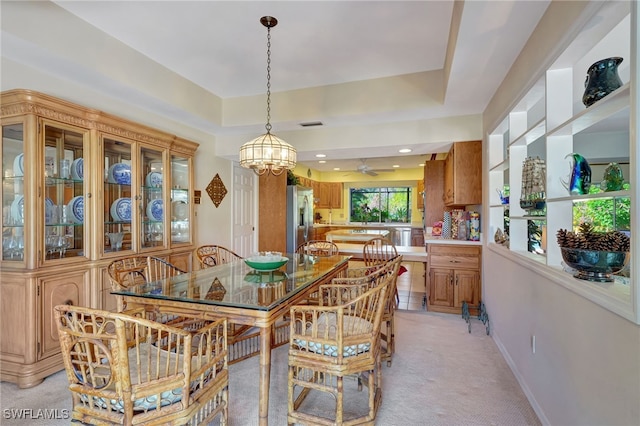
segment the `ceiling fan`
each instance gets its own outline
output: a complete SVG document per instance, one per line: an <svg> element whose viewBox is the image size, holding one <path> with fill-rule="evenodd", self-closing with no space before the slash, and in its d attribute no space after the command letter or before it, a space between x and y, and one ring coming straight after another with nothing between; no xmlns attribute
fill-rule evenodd
<svg viewBox="0 0 640 426"><path fill-rule="evenodd" d="M396 170L394 169L374 169L366 164L366 159L360 159L361 163L357 168L356 172L369 175L372 176L376 176L379 174L376 172L393 172Z"/></svg>

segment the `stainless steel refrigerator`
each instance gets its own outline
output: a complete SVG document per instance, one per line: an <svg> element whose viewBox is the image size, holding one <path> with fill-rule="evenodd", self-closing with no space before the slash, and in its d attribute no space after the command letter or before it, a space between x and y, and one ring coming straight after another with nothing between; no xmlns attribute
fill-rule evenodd
<svg viewBox="0 0 640 426"><path fill-rule="evenodd" d="M288 253L293 253L299 245L311 239L313 223L313 189L297 185L291 185L287 187L287 225L286 248Z"/></svg>

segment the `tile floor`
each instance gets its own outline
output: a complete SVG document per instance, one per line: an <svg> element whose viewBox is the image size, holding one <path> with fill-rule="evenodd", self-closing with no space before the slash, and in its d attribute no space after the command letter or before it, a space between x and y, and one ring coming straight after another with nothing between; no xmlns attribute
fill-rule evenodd
<svg viewBox="0 0 640 426"><path fill-rule="evenodd" d="M398 309L409 310L424 310L427 308L423 303L425 299L426 289L425 290L424 264L420 262L401 262L407 271L398 277L397 283L398 295L400 300ZM363 262L355 261L350 261L350 265L356 267L365 265Z"/></svg>

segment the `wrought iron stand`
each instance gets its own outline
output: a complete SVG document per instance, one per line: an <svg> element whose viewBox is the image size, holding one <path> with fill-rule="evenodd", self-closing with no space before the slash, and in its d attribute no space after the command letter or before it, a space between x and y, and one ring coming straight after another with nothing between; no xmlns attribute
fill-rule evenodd
<svg viewBox="0 0 640 426"><path fill-rule="evenodd" d="M485 326L486 330L486 334L489 335L490 333L490 324L488 314L485 306L483 302L480 302L478 306L478 318ZM462 318L467 322L468 326L468 332L471 333L471 316L469 310L469 306L467 302L463 300L462 309Z"/></svg>

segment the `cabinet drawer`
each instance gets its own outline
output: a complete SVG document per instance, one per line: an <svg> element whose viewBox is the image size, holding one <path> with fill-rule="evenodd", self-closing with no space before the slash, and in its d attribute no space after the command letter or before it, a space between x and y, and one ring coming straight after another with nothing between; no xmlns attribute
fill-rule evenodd
<svg viewBox="0 0 640 426"><path fill-rule="evenodd" d="M473 269L479 269L479 256L464 256L448 255L444 256L438 255L436 256L430 256L429 261L431 267L442 268L451 268L456 269L460 268Z"/></svg>
<svg viewBox="0 0 640 426"><path fill-rule="evenodd" d="M446 255L447 256L479 256L481 251L480 246L451 245L447 244L429 244L429 254L432 256Z"/></svg>

